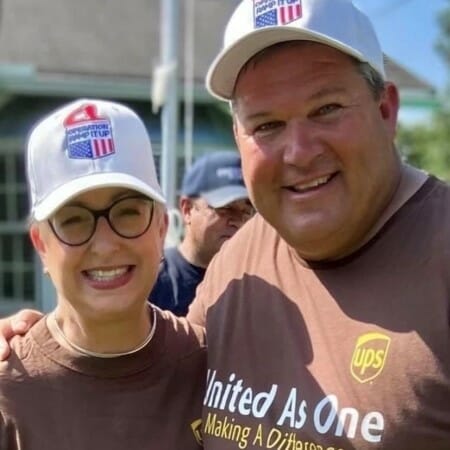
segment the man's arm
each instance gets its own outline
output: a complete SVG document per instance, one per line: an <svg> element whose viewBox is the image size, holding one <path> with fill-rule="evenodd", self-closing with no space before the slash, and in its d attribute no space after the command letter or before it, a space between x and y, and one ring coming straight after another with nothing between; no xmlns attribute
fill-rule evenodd
<svg viewBox="0 0 450 450"><path fill-rule="evenodd" d="M14 336L20 334L25 334L31 327L35 323L44 315L41 312L29 309L24 309L13 315L0 320L0 360L5 360L9 356L10 350L8 341Z"/></svg>

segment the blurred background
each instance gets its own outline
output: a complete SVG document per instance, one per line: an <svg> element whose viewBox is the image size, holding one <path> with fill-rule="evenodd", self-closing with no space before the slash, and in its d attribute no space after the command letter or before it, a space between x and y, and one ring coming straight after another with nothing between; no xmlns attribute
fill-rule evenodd
<svg viewBox="0 0 450 450"><path fill-rule="evenodd" d="M25 306L45 310L53 306L53 294L29 243L26 222L28 207L24 166L24 148L27 135L36 120L66 102L79 97L106 98L128 104L143 118L151 136L161 183L174 212L182 173L198 155L214 150L235 150L228 105L210 98L204 87L204 78L209 64L220 47L225 24L239 0L107 0L103 2L58 0L0 0L0 317ZM400 88L401 104L398 146L406 160L425 170L450 181L450 0L355 0L356 4L372 19L386 55L387 74Z"/></svg>

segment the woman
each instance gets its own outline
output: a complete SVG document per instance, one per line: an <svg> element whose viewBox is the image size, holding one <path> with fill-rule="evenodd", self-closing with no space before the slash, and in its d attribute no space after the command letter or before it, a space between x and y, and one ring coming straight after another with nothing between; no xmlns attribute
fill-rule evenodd
<svg viewBox="0 0 450 450"><path fill-rule="evenodd" d="M31 201L30 238L57 292L56 309L43 318L24 337L18 336L12 340L12 356L0 364L0 450L128 449L201 449L199 433L205 370L205 351L203 330L149 305L146 299L156 279L167 227L164 199L157 181L150 142L143 123L131 110L119 104L95 100L79 100L56 111L37 125L30 136L27 151L27 171Z"/></svg>

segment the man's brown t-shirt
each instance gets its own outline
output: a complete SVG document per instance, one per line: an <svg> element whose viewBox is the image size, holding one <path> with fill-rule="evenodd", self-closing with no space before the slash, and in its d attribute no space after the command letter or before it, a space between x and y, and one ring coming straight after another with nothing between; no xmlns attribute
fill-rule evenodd
<svg viewBox="0 0 450 450"><path fill-rule="evenodd" d="M228 243L212 263L192 305L189 318L199 323L206 319L208 342L208 379L204 404L203 429L205 448L212 450L255 449L302 450L328 449L389 450L449 450L450 444L450 188L431 177L390 219L366 245L350 257L335 263L309 264L299 259L297 255L261 217L255 217Z"/></svg>

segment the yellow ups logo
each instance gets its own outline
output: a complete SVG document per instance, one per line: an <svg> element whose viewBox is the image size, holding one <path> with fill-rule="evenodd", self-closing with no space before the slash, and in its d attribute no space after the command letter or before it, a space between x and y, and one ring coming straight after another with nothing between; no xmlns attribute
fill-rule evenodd
<svg viewBox="0 0 450 450"><path fill-rule="evenodd" d="M390 343L390 339L388 336L378 333L367 333L358 338L353 354L351 364L351 373L354 378L361 383L365 383L374 379L381 373L384 367L388 352Z"/></svg>
<svg viewBox="0 0 450 450"><path fill-rule="evenodd" d="M199 445L203 445L202 433L201 429L202 423L202 419L198 419L191 423L191 428L193 432L194 436L196 440Z"/></svg>

